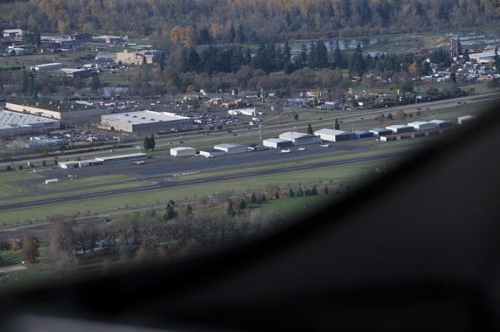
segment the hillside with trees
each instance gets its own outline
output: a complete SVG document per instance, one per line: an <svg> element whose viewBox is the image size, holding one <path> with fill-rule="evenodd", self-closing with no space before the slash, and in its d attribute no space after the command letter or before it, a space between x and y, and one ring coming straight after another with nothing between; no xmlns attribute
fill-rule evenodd
<svg viewBox="0 0 500 332"><path fill-rule="evenodd" d="M74 31L83 31L95 34L111 34L144 36L190 47L198 44L282 41L286 39L312 39L413 32L480 26L487 27L496 26L500 17L500 2L496 0L225 0L194 0L190 1L170 0L31 0L5 2L1 4L0 20L3 28L20 28L33 31L66 33Z"/></svg>

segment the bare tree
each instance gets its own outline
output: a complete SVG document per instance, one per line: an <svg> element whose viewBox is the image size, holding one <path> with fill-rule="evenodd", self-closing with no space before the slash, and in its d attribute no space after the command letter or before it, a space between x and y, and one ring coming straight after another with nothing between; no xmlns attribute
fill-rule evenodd
<svg viewBox="0 0 500 332"><path fill-rule="evenodd" d="M46 252L48 260L54 273L62 275L67 275L73 273L78 266L78 260L74 249L75 241L75 233L68 223L62 221L58 221L49 228L47 234L49 241L49 245Z"/></svg>
<svg viewBox="0 0 500 332"><path fill-rule="evenodd" d="M21 254L22 258L25 262L31 263L35 263L37 258L39 255L39 242L37 238L30 235L26 234L23 239L22 246L22 250Z"/></svg>

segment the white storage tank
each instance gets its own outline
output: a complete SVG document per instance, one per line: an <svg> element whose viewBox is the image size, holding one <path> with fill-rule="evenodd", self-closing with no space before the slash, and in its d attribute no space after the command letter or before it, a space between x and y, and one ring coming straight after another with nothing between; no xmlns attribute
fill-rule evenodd
<svg viewBox="0 0 500 332"><path fill-rule="evenodd" d="M60 181L56 178L52 179L49 179L45 180L45 184L47 184L56 183Z"/></svg>

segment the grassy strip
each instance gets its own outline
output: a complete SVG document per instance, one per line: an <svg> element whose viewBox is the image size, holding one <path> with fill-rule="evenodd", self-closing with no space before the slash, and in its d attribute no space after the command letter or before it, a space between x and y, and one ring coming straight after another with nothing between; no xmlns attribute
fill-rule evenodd
<svg viewBox="0 0 500 332"><path fill-rule="evenodd" d="M3 267L21 264L22 259L21 258L21 252L20 250L16 251L8 250L10 251L0 251L0 268Z"/></svg>
<svg viewBox="0 0 500 332"><path fill-rule="evenodd" d="M57 214L74 216L87 215L92 215L105 212L112 213L130 208L141 208L161 205L171 198L179 202L186 200L196 200L204 196L213 197L218 193L231 192L236 194L246 192L260 192L268 183L277 184L282 187L296 186L301 185L306 186L312 183L322 183L334 186L344 179L359 179L373 171L374 167L389 163L386 161L381 162L370 162L339 166L319 168L311 172L298 171L280 174L212 183L208 186L204 184L195 184L169 189L154 190L143 193L126 194L103 198L87 199L73 202L48 205L2 212L2 226L16 225L28 222L32 220L40 220L52 215L57 210Z"/></svg>
<svg viewBox="0 0 500 332"><path fill-rule="evenodd" d="M370 140L370 141L363 142L380 148L375 150L340 155L314 156L306 156L288 161L279 161L279 168L291 167L299 165L312 165L323 162L334 161L338 161L361 158L367 158L387 153L395 153L420 148L425 142L418 140L403 140L391 142L379 142ZM225 168L221 170L203 171L202 173L192 174L174 178L174 181L183 181L187 179L192 180L225 175L233 175L266 170L275 169L276 165L267 164L262 166L240 166L232 168Z"/></svg>
<svg viewBox="0 0 500 332"><path fill-rule="evenodd" d="M129 182L113 185L102 186L91 188L80 189L72 191L57 192L26 196L11 198L2 199L2 204L6 204L25 203L39 200L44 199L51 199L65 197L70 196L76 194L88 194L97 193L105 191L135 188L151 185L151 182L147 181L141 182ZM4 216L2 212L2 222Z"/></svg>

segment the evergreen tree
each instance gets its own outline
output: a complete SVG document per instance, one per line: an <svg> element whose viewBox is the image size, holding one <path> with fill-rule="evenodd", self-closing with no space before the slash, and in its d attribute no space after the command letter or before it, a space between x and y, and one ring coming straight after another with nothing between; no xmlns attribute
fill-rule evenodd
<svg viewBox="0 0 500 332"><path fill-rule="evenodd" d="M152 150L154 150L155 146L155 139L153 133L151 133L149 140L149 148Z"/></svg>
<svg viewBox="0 0 500 332"><path fill-rule="evenodd" d="M328 186L325 185L324 190L324 194L329 194L329 190Z"/></svg>
<svg viewBox="0 0 500 332"><path fill-rule="evenodd" d="M294 190L293 192L292 188L289 189L289 194L287 195L291 198L294 198L295 197Z"/></svg>
<svg viewBox="0 0 500 332"><path fill-rule="evenodd" d="M340 130L340 124L338 120L338 118L335 119L334 129L336 130Z"/></svg>
<svg viewBox="0 0 500 332"><path fill-rule="evenodd" d="M256 193L252 193L250 200L251 203L253 204L257 203L257 198L255 194Z"/></svg>
<svg viewBox="0 0 500 332"><path fill-rule="evenodd" d="M307 64L309 68L313 69L317 67L316 50L316 44L312 41L309 48L308 56L307 60Z"/></svg>
<svg viewBox="0 0 500 332"><path fill-rule="evenodd" d="M356 75L361 76L365 70L365 62L362 53L362 51L360 43L358 43L355 51L351 59L350 64L350 71L351 75Z"/></svg>
<svg viewBox="0 0 500 332"><path fill-rule="evenodd" d="M283 52L284 62L291 61L291 48L290 48L288 40L286 40L284 44Z"/></svg>
<svg viewBox="0 0 500 332"><path fill-rule="evenodd" d="M333 5L331 1L327 1L325 5L326 5L326 11L327 15L329 18L333 18L335 15L335 11L333 7Z"/></svg>
<svg viewBox="0 0 500 332"><path fill-rule="evenodd" d="M312 127L310 123L309 122L307 129L307 134L312 135L313 135L314 132Z"/></svg>
<svg viewBox="0 0 500 332"><path fill-rule="evenodd" d="M201 59L196 49L192 48L187 55L187 58L185 62L185 71L194 71L199 72L200 68Z"/></svg>
<svg viewBox="0 0 500 332"><path fill-rule="evenodd" d="M338 40L336 40L335 45L335 47L333 57L333 69L341 69L342 67L342 56Z"/></svg>
<svg viewBox="0 0 500 332"><path fill-rule="evenodd" d="M348 20L350 19L352 15L351 8L351 0L344 0L341 4L342 17Z"/></svg>
<svg viewBox="0 0 500 332"><path fill-rule="evenodd" d="M318 195L318 193L317 189L315 185L314 184L311 190L311 195Z"/></svg>
<svg viewBox="0 0 500 332"><path fill-rule="evenodd" d="M240 24L238 27L237 33L236 40L238 43L242 44L246 42L246 37L244 29L242 25Z"/></svg>
<svg viewBox="0 0 500 332"><path fill-rule="evenodd" d="M230 42L234 42L236 37L236 32L233 24L231 23L229 34L229 40Z"/></svg>
<svg viewBox="0 0 500 332"><path fill-rule="evenodd" d="M325 44L321 39L316 45L315 52L315 56L316 66L319 68L327 68L329 64L328 61L328 51Z"/></svg>
<svg viewBox="0 0 500 332"><path fill-rule="evenodd" d="M150 150L150 138L147 136L146 135L143 142L143 146L146 151Z"/></svg>
<svg viewBox="0 0 500 332"><path fill-rule="evenodd" d="M166 210L164 216L164 220L166 221L171 220L177 217L179 212L175 211L175 201L171 200L167 203Z"/></svg>
<svg viewBox="0 0 500 332"><path fill-rule="evenodd" d="M244 210L247 206L247 204L245 199L241 199L239 205L239 210Z"/></svg>

